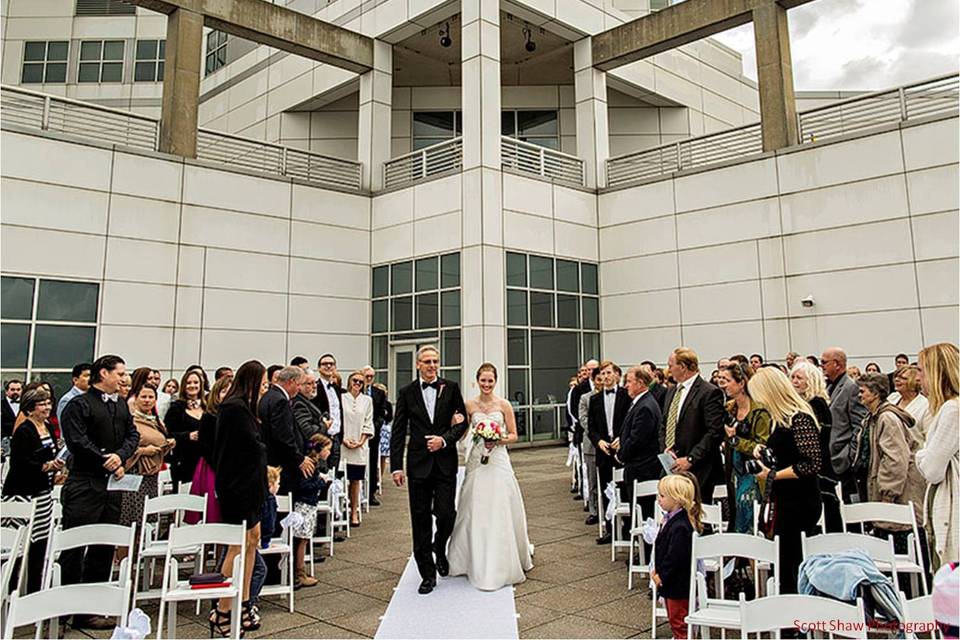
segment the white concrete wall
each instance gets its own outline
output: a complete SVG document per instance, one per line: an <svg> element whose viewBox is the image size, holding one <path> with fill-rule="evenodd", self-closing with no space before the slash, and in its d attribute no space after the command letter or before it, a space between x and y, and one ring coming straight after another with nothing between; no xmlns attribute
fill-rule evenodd
<svg viewBox="0 0 960 640"><path fill-rule="evenodd" d="M2 135L2 250L0 268L5 275L35 275L98 282L102 288L96 353L114 352L124 355L132 366L149 365L177 373L196 361L211 369L256 358L266 363L287 362L294 354L313 358L326 351L334 352L345 369L365 364L369 353L370 198L183 163L170 157L139 155L5 131Z"/></svg>
<svg viewBox="0 0 960 640"><path fill-rule="evenodd" d="M898 351L916 354L922 345L943 341L958 342L958 120L953 118L849 140L809 147L756 161L660 181L599 195L601 305L604 356L627 363L649 358L663 363L671 347L682 343L694 348L707 363L737 352L761 352L771 359L782 359L788 350L818 354L825 346L844 346L857 366L874 359L887 371ZM800 299L812 294L816 306L803 308Z"/></svg>

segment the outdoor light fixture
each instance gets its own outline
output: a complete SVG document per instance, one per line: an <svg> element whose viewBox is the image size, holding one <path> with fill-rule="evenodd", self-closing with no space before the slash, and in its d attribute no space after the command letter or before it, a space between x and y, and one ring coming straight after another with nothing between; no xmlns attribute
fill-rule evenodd
<svg viewBox="0 0 960 640"><path fill-rule="evenodd" d="M450 31L449 22L446 22L444 28L440 30L440 38L439 42L441 46L445 48L449 48L452 44L452 39L450 36Z"/></svg>
<svg viewBox="0 0 960 640"><path fill-rule="evenodd" d="M808 295L800 300L802 306L809 308L815 306L815 300L812 295Z"/></svg>
<svg viewBox="0 0 960 640"><path fill-rule="evenodd" d="M532 32L528 25L523 30L523 34L526 39L525 48L527 52L532 53L536 50L536 43L532 39Z"/></svg>

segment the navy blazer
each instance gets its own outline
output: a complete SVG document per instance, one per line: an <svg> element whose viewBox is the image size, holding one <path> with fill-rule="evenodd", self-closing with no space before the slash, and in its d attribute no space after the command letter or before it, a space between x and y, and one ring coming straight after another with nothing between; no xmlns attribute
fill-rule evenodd
<svg viewBox="0 0 960 640"><path fill-rule="evenodd" d="M617 457L626 467L636 470L636 478L649 480L658 479L661 475L662 467L657 456L661 452L658 440L659 427L662 419L660 407L655 397L648 391L641 396L629 410L622 427L620 437L620 449Z"/></svg>
<svg viewBox="0 0 960 640"><path fill-rule="evenodd" d="M687 600L689 597L693 528L686 511L682 510L664 524L657 535L654 551L655 570L662 582L657 594L665 598Z"/></svg>
<svg viewBox="0 0 960 640"><path fill-rule="evenodd" d="M284 492L296 488L301 477L299 467L303 460L303 439L295 424L292 407L283 390L273 384L260 400L258 407L258 414L263 441L267 449L267 460L269 465L282 467L281 475Z"/></svg>

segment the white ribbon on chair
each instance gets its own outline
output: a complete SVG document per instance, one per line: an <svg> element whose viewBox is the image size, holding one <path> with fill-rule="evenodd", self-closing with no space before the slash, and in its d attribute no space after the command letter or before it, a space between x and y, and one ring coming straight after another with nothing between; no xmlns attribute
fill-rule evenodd
<svg viewBox="0 0 960 640"><path fill-rule="evenodd" d="M111 640L142 640L151 634L151 622L149 616L143 612L140 608L134 608L129 612L126 624L124 627L119 626L115 627L111 636Z"/></svg>
<svg viewBox="0 0 960 640"><path fill-rule="evenodd" d="M610 481L604 490L604 494L607 499L607 508L605 514L605 519L612 522L614 516L615 506L615 498L617 490L615 482Z"/></svg>

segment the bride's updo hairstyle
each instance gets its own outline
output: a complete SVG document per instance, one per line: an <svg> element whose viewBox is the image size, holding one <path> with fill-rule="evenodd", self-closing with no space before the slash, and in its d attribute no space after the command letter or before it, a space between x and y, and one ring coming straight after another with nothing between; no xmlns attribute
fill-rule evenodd
<svg viewBox="0 0 960 640"><path fill-rule="evenodd" d="M481 364L476 373L476 379L479 380L479 378L484 371L488 371L491 372L495 379L498 380L498 374L496 366L489 362L485 362Z"/></svg>

